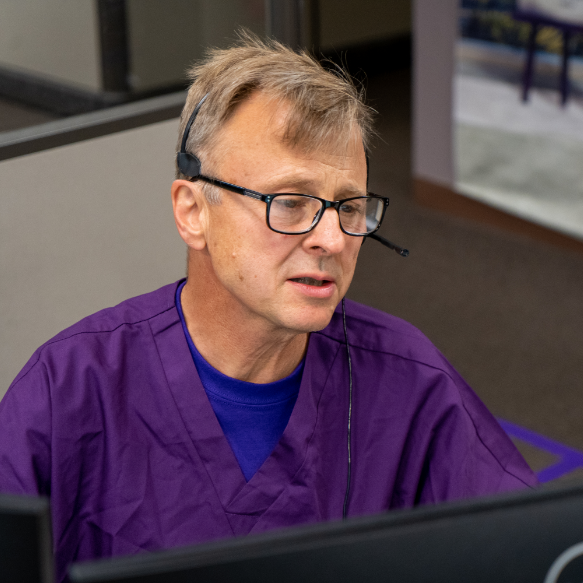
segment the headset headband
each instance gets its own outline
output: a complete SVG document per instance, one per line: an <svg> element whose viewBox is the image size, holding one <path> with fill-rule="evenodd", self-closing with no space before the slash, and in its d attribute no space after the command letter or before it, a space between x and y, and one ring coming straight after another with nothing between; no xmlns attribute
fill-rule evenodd
<svg viewBox="0 0 583 583"><path fill-rule="evenodd" d="M182 174L190 178L195 178L199 176L201 167L201 163L198 157L190 153L186 152L186 145L192 125L197 116L199 111L209 94L208 92L202 98L193 111L186 125L182 138L180 151L177 155L177 164L178 168Z"/></svg>

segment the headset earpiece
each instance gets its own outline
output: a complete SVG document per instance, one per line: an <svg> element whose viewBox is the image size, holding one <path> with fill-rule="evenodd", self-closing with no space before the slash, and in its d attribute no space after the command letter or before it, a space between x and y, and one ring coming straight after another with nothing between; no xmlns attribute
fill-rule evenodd
<svg viewBox="0 0 583 583"><path fill-rule="evenodd" d="M177 164L178 168L182 174L190 178L195 178L199 176L201 167L201 163L199 159L195 156L189 153L185 152L179 152L177 155Z"/></svg>

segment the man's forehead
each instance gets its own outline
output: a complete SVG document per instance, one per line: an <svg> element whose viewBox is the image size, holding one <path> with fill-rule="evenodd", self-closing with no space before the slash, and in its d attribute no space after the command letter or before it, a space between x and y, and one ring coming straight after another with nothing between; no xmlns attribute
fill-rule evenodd
<svg viewBox="0 0 583 583"><path fill-rule="evenodd" d="M237 141L237 137L253 140L266 139L275 144L290 148L298 155L313 156L315 151L328 157L340 159L363 153L364 149L361 130L356 122L331 127L323 122L316 120L311 124L303 124L303 130L308 126L310 131L303 131L300 136L296 136L297 127L303 120L299 119L302 112L296 109L291 101L281 96L273 96L259 89L250 94L235 107L222 129L229 139ZM246 143L242 142L240 146L244 147Z"/></svg>
<svg viewBox="0 0 583 583"><path fill-rule="evenodd" d="M309 194L319 194L325 181L325 177L320 176L316 176L312 173L309 177L305 177L301 174L297 175L293 173L284 173L271 177L264 182L264 188L267 193L272 192L281 191L282 189ZM347 198L353 196L362 196L366 194L366 189L359 186L358 182L354 180L338 179L336 186L336 197L343 198Z"/></svg>

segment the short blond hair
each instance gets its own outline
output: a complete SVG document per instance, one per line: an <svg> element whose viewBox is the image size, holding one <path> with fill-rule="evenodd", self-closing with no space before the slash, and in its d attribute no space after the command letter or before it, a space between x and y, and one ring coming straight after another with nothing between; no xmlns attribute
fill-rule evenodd
<svg viewBox="0 0 583 583"><path fill-rule="evenodd" d="M192 81L181 117L177 152L187 122L196 106L204 95L208 96L191 129L186 146L188 152L203 158L212 154L213 141L237 104L256 91L262 91L273 97L287 102L291 105L282 139L292 147L301 147L309 151L346 142L356 126L360 131L365 150L368 150L372 132L372 109L365 105L363 87L357 87L348 73L335 65L329 71L304 50L296 52L275 40L262 40L248 31L241 31L237 42L228 49L210 49L203 60L193 66L187 74ZM177 168L176 178L185 178ZM206 197L216 198L209 191Z"/></svg>

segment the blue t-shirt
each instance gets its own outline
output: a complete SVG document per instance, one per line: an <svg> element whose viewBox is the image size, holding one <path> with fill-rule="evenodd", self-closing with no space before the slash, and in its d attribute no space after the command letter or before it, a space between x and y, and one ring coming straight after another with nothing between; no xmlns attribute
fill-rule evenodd
<svg viewBox="0 0 583 583"><path fill-rule="evenodd" d="M247 481L252 477L274 449L287 425L297 398L303 372L304 360L288 377L272 383L257 384L230 378L211 366L197 350L191 338L186 325L180 301L180 295L185 283L178 287L176 294L176 304L181 320L184 332L201 381L217 418Z"/></svg>

